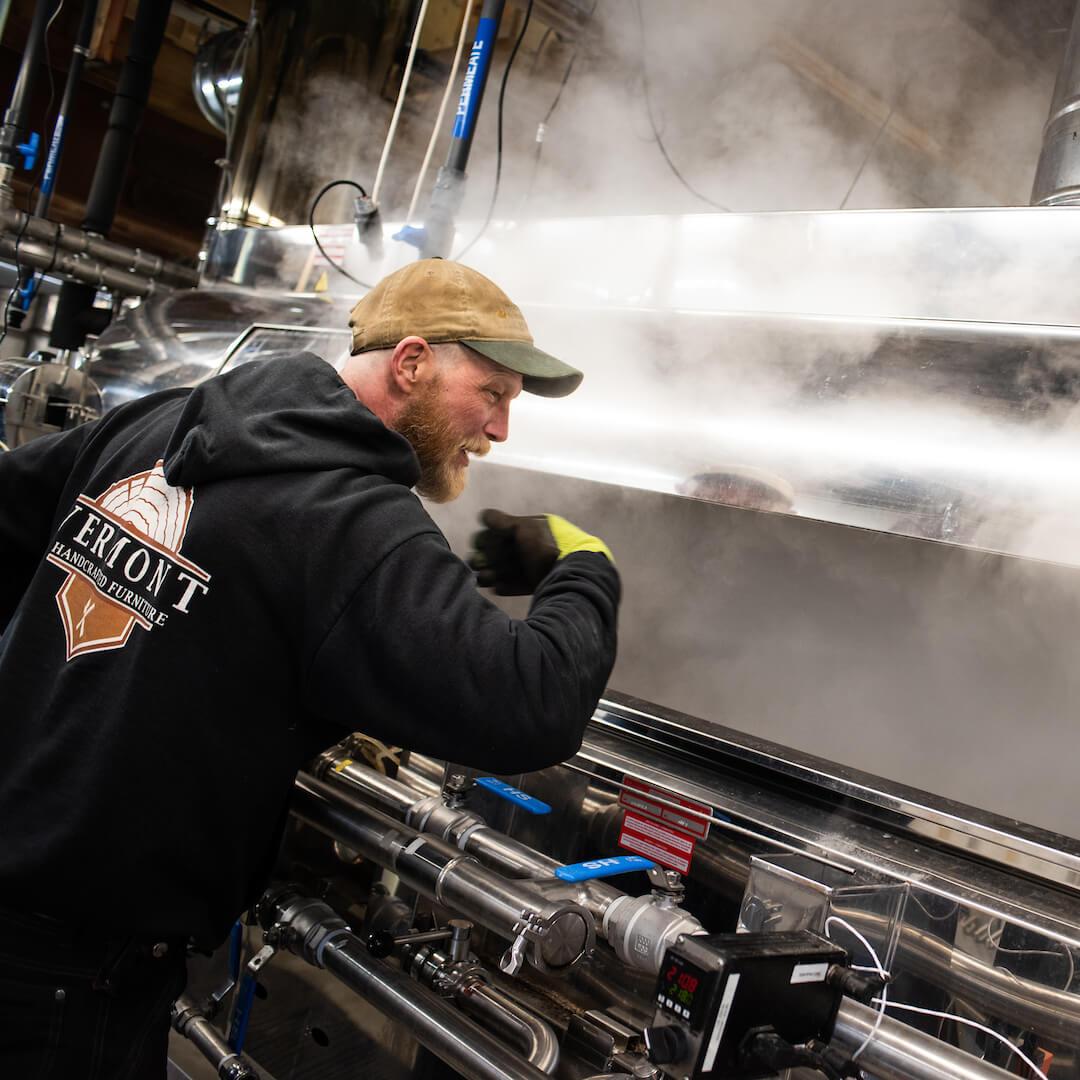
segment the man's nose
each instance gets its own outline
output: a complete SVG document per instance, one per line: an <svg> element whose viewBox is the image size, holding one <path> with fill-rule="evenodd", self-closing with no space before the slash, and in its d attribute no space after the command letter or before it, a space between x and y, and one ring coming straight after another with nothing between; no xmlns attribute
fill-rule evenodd
<svg viewBox="0 0 1080 1080"><path fill-rule="evenodd" d="M487 438L494 442L503 442L507 440L509 432L509 403L501 403L485 425L484 432Z"/></svg>

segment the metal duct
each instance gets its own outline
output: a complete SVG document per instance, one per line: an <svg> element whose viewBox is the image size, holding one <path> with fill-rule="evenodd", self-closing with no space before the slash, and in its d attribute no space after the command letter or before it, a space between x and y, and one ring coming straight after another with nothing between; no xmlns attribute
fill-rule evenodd
<svg viewBox="0 0 1080 1080"><path fill-rule="evenodd" d="M1056 82L1049 115L1044 129L1043 144L1038 163L1030 201L1032 205L1080 205L1080 4L1077 3L1065 52Z"/></svg>
<svg viewBox="0 0 1080 1080"><path fill-rule="evenodd" d="M201 45L196 52L192 75L192 88L196 103L207 121L222 132L227 132L229 118L235 115L243 83L243 72L237 68L237 55L244 36L244 30L234 29L214 35Z"/></svg>
<svg viewBox="0 0 1080 1080"><path fill-rule="evenodd" d="M384 93L399 44L409 28L410 0L390 0L381 4L297 3L293 0L261 0L257 5L258 47L245 49L239 94L228 155L230 162L220 215L226 221L259 226L306 222L313 195L327 180L337 176L364 179L377 156L391 108ZM323 209L333 209L332 196Z"/></svg>

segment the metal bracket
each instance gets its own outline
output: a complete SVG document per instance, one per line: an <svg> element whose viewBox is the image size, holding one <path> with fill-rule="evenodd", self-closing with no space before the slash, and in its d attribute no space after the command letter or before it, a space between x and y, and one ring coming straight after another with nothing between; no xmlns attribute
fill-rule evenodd
<svg viewBox="0 0 1080 1080"><path fill-rule="evenodd" d="M499 963L500 970L511 976L516 976L520 971L525 961L526 949L531 942L537 940L543 935L545 928L539 924L535 914L530 913L527 918L515 925L514 930L517 935L511 945L501 957Z"/></svg>

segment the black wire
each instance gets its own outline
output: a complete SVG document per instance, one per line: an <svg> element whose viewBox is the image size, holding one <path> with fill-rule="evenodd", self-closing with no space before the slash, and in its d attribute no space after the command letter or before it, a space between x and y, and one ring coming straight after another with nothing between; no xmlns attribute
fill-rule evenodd
<svg viewBox="0 0 1080 1080"><path fill-rule="evenodd" d="M359 183L346 179L339 179L326 184L318 193L313 200L309 213L309 225L314 242L322 257L336 270L351 281L364 288L371 289L373 286L355 277L331 258L323 248L315 230L314 215L318 204L324 195L336 186L347 185L357 189L363 197L367 198L367 193Z"/></svg>
<svg viewBox="0 0 1080 1080"><path fill-rule="evenodd" d="M546 127L557 108L570 77L581 46L579 37L579 43L572 54L550 106L540 125ZM532 196L542 154L543 142L539 137L536 144L530 177L526 193L522 201L522 210L527 205ZM581 26L578 35L583 35L591 20L599 4L599 0L594 0L593 5ZM540 48L544 45L542 40Z"/></svg>
<svg viewBox="0 0 1080 1080"><path fill-rule="evenodd" d="M49 31L64 5L65 0L59 0L46 24L43 34L43 47L49 91L46 108L43 117L40 147L41 151L39 168L28 190L27 197L26 215L16 235L14 249L14 259L15 282L3 305L2 325L0 325L0 346L5 341L9 329L11 305L18 294L22 273L19 261L19 245L23 238L34 210L35 193L41 182L47 162L51 138L49 119L55 100L55 81L52 73L48 39ZM55 265L58 253L59 228L57 228L52 257L49 270Z"/></svg>
<svg viewBox="0 0 1080 1080"><path fill-rule="evenodd" d="M482 237L493 219L500 188L503 150L503 123L505 94L509 75L529 24L535 0L529 0L523 24L513 47L502 76L497 107L497 144L495 182L486 218L478 233L458 254L453 257L455 261L460 261Z"/></svg>
<svg viewBox="0 0 1080 1080"><path fill-rule="evenodd" d="M641 4L641 0L637 0L637 9L642 41L642 60L641 69L643 88L649 121L655 141L664 159L671 171L684 187L695 197L718 210L730 212L730 208L714 201L694 188L681 173L672 160L664 144L653 113L649 85L647 65L647 53L644 20Z"/></svg>

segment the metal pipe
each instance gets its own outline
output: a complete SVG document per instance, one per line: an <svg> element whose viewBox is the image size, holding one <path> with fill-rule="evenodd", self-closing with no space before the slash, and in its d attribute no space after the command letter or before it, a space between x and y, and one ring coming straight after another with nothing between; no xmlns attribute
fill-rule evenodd
<svg viewBox="0 0 1080 1080"><path fill-rule="evenodd" d="M491 67L491 61L506 0L484 0L481 8L477 33L467 64L444 168L464 174L470 153L478 117Z"/></svg>
<svg viewBox="0 0 1080 1080"><path fill-rule="evenodd" d="M589 911L596 921L596 931L609 942L619 959L630 966L652 972L658 971L667 945L681 934L702 933L702 924L685 910L650 896L631 897L603 881L564 883L553 876L562 863L487 826L481 818L469 811L445 806L438 796L421 797L403 784L351 759L344 750L335 747L321 756L319 767L333 788L361 792L363 796L394 812L413 826L447 840L503 874L519 879L525 876L535 880L535 888L550 899L569 900Z"/></svg>
<svg viewBox="0 0 1080 1080"><path fill-rule="evenodd" d="M132 151L136 132L148 98L154 67L164 36L172 0L139 0L129 48L114 95L107 128L96 163L82 225L85 230L105 236L112 226ZM92 317L93 295L85 286L87 276L69 270L69 280L63 284L50 333L50 345L55 348L77 350L83 347L88 333L98 330L99 321ZM146 294L117 284L118 291L142 295Z"/></svg>
<svg viewBox="0 0 1080 1080"><path fill-rule="evenodd" d="M85 61L88 53L98 6L97 0L85 0L81 19L72 50L72 55L61 99L47 153L45 168L42 175L35 213L41 217L47 216L62 154L67 125Z"/></svg>
<svg viewBox="0 0 1080 1080"><path fill-rule="evenodd" d="M449 257L454 235L454 223L464 197L467 163L490 69L492 57L506 0L484 0L475 38L466 68L445 164L439 170L432 193L421 241L421 257Z"/></svg>
<svg viewBox="0 0 1080 1080"><path fill-rule="evenodd" d="M559 1060L558 1040L550 1025L515 1001L512 996L490 985L483 969L454 959L452 955L427 947L416 948L411 938L401 949L404 968L416 979L446 995L451 994L466 1011L470 1012L498 1035L514 1043L530 1063L547 1073L555 1072Z"/></svg>
<svg viewBox="0 0 1080 1080"><path fill-rule="evenodd" d="M127 272L93 259L81 258L72 253L56 250L34 241L16 241L0 235L0 255L21 265L28 264L47 273L51 273L116 293L133 296L147 296L155 289L155 282L146 276Z"/></svg>
<svg viewBox="0 0 1080 1080"><path fill-rule="evenodd" d="M523 952L538 970L557 971L572 967L592 946L596 935L591 914L576 903L545 896L529 883L507 880L441 840L391 820L346 791L302 772L297 779L292 808L295 816L370 859L393 870L411 888L450 907L502 937L515 941L515 953Z"/></svg>
<svg viewBox="0 0 1080 1080"><path fill-rule="evenodd" d="M17 145L28 136L28 115L31 102L32 90L42 59L45 32L48 21L55 11L58 3L36 0L30 28L12 95L0 131L0 164L8 167L8 176L13 169L18 156Z"/></svg>
<svg viewBox="0 0 1080 1080"><path fill-rule="evenodd" d="M234 1052L225 1039L187 995L180 995L172 1005L171 1016L172 1025L179 1034L189 1040L214 1067L220 1080L259 1080L259 1075L238 1053Z"/></svg>
<svg viewBox="0 0 1080 1080"><path fill-rule="evenodd" d="M907 924L902 924L893 968L922 977L969 1003L1043 1037L1072 1046L1080 1044L1080 995L1046 986L985 963L927 932ZM889 919L872 912L836 906L834 911L866 935L879 938L889 934Z"/></svg>
<svg viewBox="0 0 1080 1080"><path fill-rule="evenodd" d="M471 1080L543 1080L546 1074L520 1058L474 1021L464 1016L449 1004L396 969L373 958L355 937L342 935L329 945L323 955L325 968L388 1017L404 1025L414 1038L442 1060Z"/></svg>
<svg viewBox="0 0 1080 1080"><path fill-rule="evenodd" d="M455 996L466 1009L499 1035L517 1046L529 1062L544 1073L553 1074L559 1063L559 1045L553 1029L544 1021L522 1007L508 995L488 984L478 980L468 984Z"/></svg>
<svg viewBox="0 0 1080 1080"><path fill-rule="evenodd" d="M873 1032L873 1036L859 1057L858 1064L879 1080L1008 1080L1013 1074L979 1059L970 1054L887 1016L879 1018L877 1010L844 997L837 1017L833 1039L847 1049L854 1050Z"/></svg>
<svg viewBox="0 0 1080 1080"><path fill-rule="evenodd" d="M421 794L399 780L391 778L349 758L345 751L335 747L323 754L320 760L320 774L332 783L342 784L360 792L364 798L416 828L432 832L456 844L462 850L475 855L500 873L515 876L551 877L562 863L489 827L479 816L465 810L450 810L443 806L439 797ZM592 883L607 902L622 894L618 890L600 883Z"/></svg>
<svg viewBox="0 0 1080 1080"><path fill-rule="evenodd" d="M14 208L0 209L0 229L12 235L20 235L20 257L25 239L38 240L66 251L90 257L118 267L128 273L140 274L182 287L196 287L199 281L198 272L166 259L104 239L77 228L55 223L39 216L29 215Z"/></svg>
<svg viewBox="0 0 1080 1080"><path fill-rule="evenodd" d="M1044 128L1043 142L1036 170L1030 202L1034 205L1080 205L1080 3L1075 10L1065 51L1055 85L1048 119Z"/></svg>

